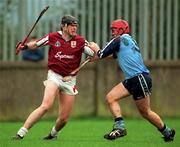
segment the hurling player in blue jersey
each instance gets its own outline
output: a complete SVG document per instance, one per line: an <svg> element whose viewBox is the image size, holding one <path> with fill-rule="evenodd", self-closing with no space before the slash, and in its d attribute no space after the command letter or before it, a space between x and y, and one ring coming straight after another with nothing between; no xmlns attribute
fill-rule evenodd
<svg viewBox="0 0 180 147"><path fill-rule="evenodd" d="M135 103L142 117L146 119L158 129L162 134L165 141L173 141L175 134L175 130L168 127L161 119L158 114L152 111L150 107L150 98L152 85L152 81L149 70L147 68L144 64L141 54L140 49L137 43L129 34L130 32L128 23L124 20L119 19L112 22L111 26L112 38L113 38L101 51L97 45L92 49L96 52L99 58L103 58L112 56L112 57L117 59L118 63L124 74L125 80L117 85L107 94L106 99L108 105L111 112L114 117L115 121L112 131L103 137L109 140L113 140L119 137L124 137L127 133L124 120L121 113L121 109L118 101L128 96L132 95Z"/></svg>

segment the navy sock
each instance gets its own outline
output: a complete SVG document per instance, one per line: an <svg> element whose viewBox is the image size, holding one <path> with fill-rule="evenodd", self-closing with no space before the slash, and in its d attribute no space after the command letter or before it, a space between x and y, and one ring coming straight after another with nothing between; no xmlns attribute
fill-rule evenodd
<svg viewBox="0 0 180 147"><path fill-rule="evenodd" d="M117 117L116 119L115 117L115 122L118 121L120 121L124 119L121 117Z"/></svg>
<svg viewBox="0 0 180 147"><path fill-rule="evenodd" d="M161 132L162 132L166 129L166 125L164 124L163 128L159 129L157 129Z"/></svg>
<svg viewBox="0 0 180 147"><path fill-rule="evenodd" d="M171 129L164 124L164 127L160 129L157 129L163 134L161 135L168 136L171 134Z"/></svg>
<svg viewBox="0 0 180 147"><path fill-rule="evenodd" d="M117 117L119 118L115 118L115 120L114 129L118 128L122 128L125 129L125 123L122 117Z"/></svg>

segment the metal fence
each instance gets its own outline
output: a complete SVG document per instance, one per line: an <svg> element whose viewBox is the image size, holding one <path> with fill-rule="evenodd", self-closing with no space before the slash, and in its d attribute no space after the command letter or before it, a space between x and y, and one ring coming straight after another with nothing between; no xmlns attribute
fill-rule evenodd
<svg viewBox="0 0 180 147"><path fill-rule="evenodd" d="M143 56L146 61L154 61L161 60L165 61L170 60L180 60L180 51L179 47L180 43L178 41L180 37L179 30L179 6L180 4L178 0L0 0L0 29L1 27L0 36L0 61L13 61L22 60L20 56L15 56L15 44L24 38L40 12L46 5L50 6L49 10L45 14L40 21L33 32L38 38L50 32L58 30L61 17L65 14L71 14L77 17L80 21L79 34L84 36L88 40L97 42L102 47L110 38L110 33L109 26L112 20L119 18L127 20L130 24L132 36L136 39L140 46ZM46 61L47 57L47 48L46 53Z"/></svg>

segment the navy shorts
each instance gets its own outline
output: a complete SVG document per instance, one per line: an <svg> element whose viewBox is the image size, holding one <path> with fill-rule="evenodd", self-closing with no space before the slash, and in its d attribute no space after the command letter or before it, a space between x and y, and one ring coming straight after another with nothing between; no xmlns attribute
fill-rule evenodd
<svg viewBox="0 0 180 147"><path fill-rule="evenodd" d="M152 88L152 80L149 74L147 73L143 73L141 74L140 74L132 78L128 79L127 79L122 82L124 86L130 93L131 94L133 95L134 100L138 100L144 98L149 95L151 94Z"/></svg>

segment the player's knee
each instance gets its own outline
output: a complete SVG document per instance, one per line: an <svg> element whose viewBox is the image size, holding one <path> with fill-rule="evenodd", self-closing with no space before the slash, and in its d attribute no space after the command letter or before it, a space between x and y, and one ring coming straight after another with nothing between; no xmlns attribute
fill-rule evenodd
<svg viewBox="0 0 180 147"><path fill-rule="evenodd" d="M50 105L44 105L44 104L40 106L40 108L43 112L47 112L51 107Z"/></svg>
<svg viewBox="0 0 180 147"><path fill-rule="evenodd" d="M113 98L111 94L107 94L105 100L107 104L110 104L114 102Z"/></svg>

